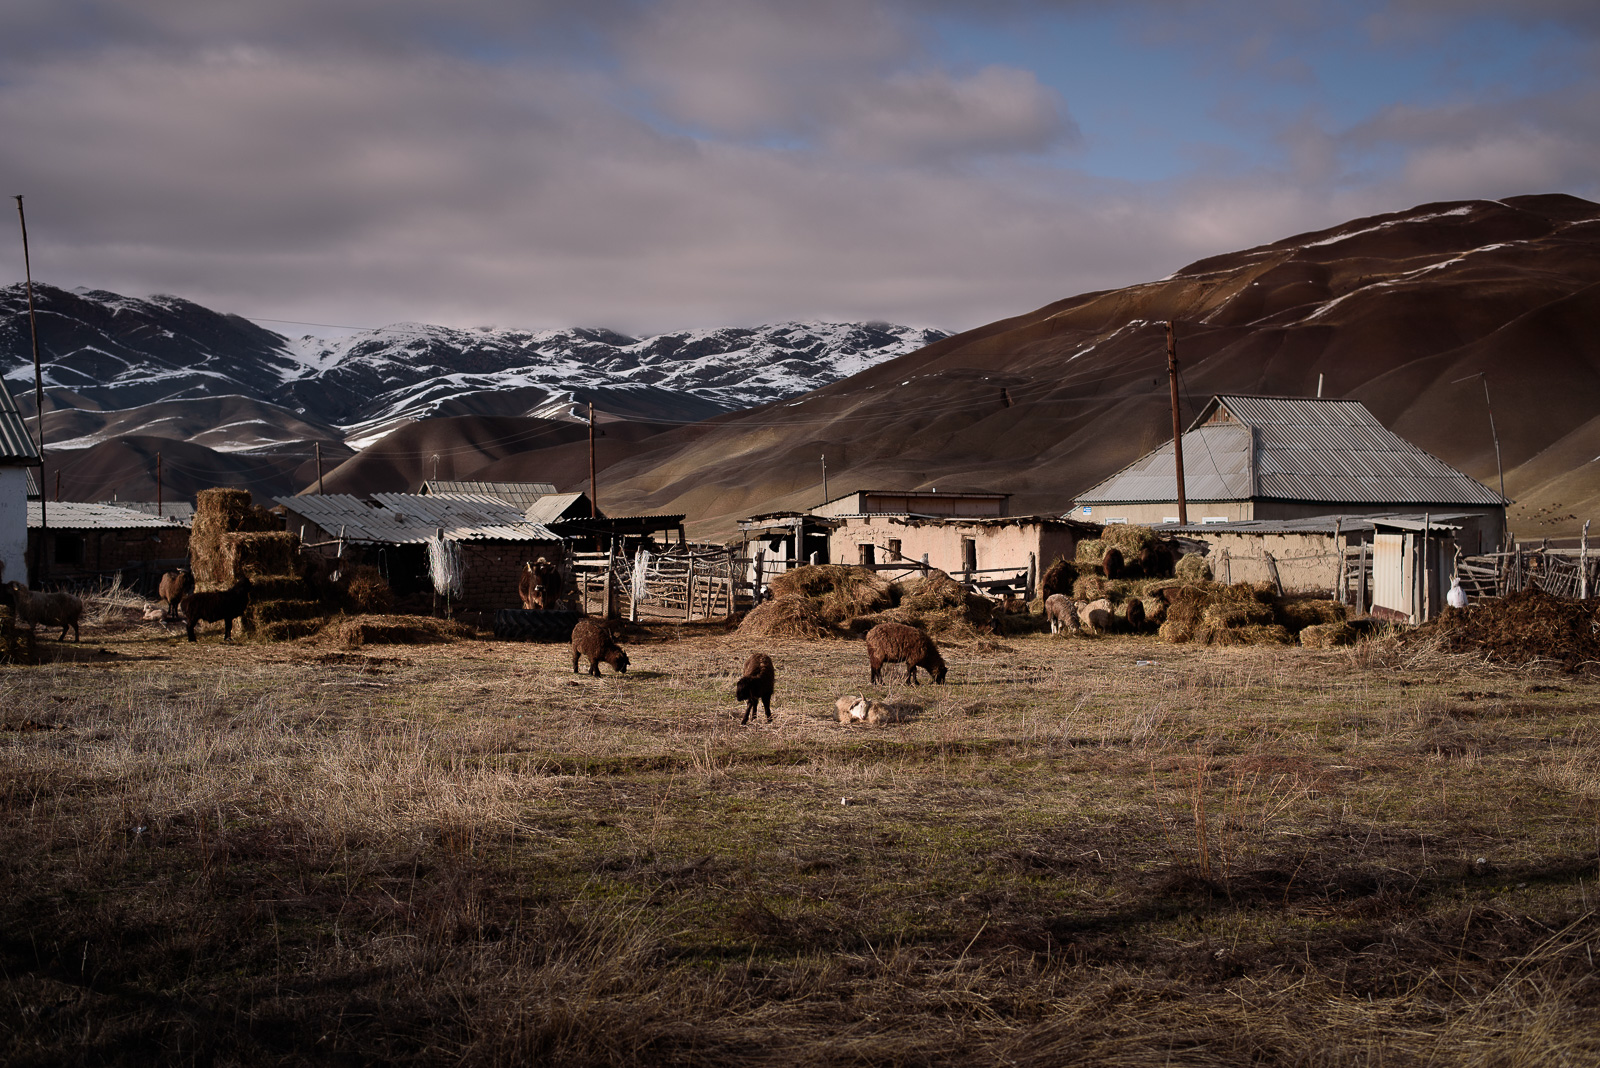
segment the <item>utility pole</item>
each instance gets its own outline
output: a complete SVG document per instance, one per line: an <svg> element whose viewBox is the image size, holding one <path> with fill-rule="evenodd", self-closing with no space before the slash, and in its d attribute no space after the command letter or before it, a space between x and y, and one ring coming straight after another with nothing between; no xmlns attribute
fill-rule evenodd
<svg viewBox="0 0 1600 1068"><path fill-rule="evenodd" d="M163 517L163 495L162 472L162 461L161 454L158 450L156 454L156 470L157 512L158 518Z"/></svg>
<svg viewBox="0 0 1600 1068"><path fill-rule="evenodd" d="M1496 456L1499 491L1503 510L1506 502L1501 450L1494 419L1486 372L1480 372L1455 380L1452 385L1478 378L1482 380L1491 433ZM1502 523L1502 549L1507 548L1509 540L1508 523Z"/></svg>
<svg viewBox="0 0 1600 1068"><path fill-rule="evenodd" d="M323 467L320 441L314 443L314 450L316 466L317 482L317 492L320 496L324 494L323 477Z"/></svg>
<svg viewBox="0 0 1600 1068"><path fill-rule="evenodd" d="M1178 515L1179 524L1188 524L1179 403L1178 366L1173 322L1169 320L1166 325L1166 337L1170 384Z"/></svg>
<svg viewBox="0 0 1600 1068"><path fill-rule="evenodd" d="M42 587L47 569L47 554L45 550L47 525L47 507L43 476L44 472L45 442L42 379L27 235L22 195L16 195L24 256L26 288L35 378L35 385L38 447L40 468L39 487L40 491L41 523L35 555L35 579Z"/></svg>
<svg viewBox="0 0 1600 1068"><path fill-rule="evenodd" d="M821 455L822 485L824 497L824 504L828 503L827 474L826 458L825 453Z"/></svg>
<svg viewBox="0 0 1600 1068"><path fill-rule="evenodd" d="M591 519L597 518L598 511L595 454L595 417L593 401L589 401L588 406L590 486Z"/></svg>

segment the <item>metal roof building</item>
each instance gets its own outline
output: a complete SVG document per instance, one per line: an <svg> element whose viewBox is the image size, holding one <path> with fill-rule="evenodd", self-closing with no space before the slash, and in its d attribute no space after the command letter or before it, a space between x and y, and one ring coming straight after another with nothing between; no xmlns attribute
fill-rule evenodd
<svg viewBox="0 0 1600 1068"><path fill-rule="evenodd" d="M423 481L420 492L424 495L444 495L477 497L490 496L525 509L544 496L557 493L555 484L539 482L502 482L459 480L436 480Z"/></svg>
<svg viewBox="0 0 1600 1068"><path fill-rule="evenodd" d="M446 541L560 541L559 536L542 523L530 521L519 507L497 497L478 495L437 495L382 493L366 499L344 494L308 494L274 499L290 514L289 529L294 531L297 520L313 524L331 538L342 535L346 541L367 544L424 544L442 529Z"/></svg>
<svg viewBox="0 0 1600 1068"><path fill-rule="evenodd" d="M1362 403L1352 400L1231 395L1213 396L1182 437L1189 520L1204 523L1297 518L1334 513L1357 514L1416 512L1435 509L1497 515L1502 526L1505 502L1498 493L1388 430ZM1177 488L1174 449L1170 441L1078 496L1070 517L1102 522L1159 523L1176 521Z"/></svg>

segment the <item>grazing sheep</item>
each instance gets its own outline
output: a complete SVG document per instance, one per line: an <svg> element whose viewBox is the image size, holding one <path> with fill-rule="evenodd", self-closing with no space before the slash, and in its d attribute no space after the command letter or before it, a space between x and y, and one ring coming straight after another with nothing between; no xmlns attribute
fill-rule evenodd
<svg viewBox="0 0 1600 1068"><path fill-rule="evenodd" d="M558 568L543 557L532 563L525 563L524 569L519 578L519 595L524 609L531 610L554 609L560 600L561 590L561 578Z"/></svg>
<svg viewBox="0 0 1600 1068"><path fill-rule="evenodd" d="M174 621L178 618L179 606L182 598L194 590L194 580L191 573L185 569L173 569L162 574L158 588L158 600L164 603L165 609L160 618Z"/></svg>
<svg viewBox="0 0 1600 1068"><path fill-rule="evenodd" d="M748 723L755 716L758 701L763 704L767 721L772 722L770 703L774 688L775 678L774 666L770 657L763 653L752 653L745 664L743 675L736 682L736 699L747 701L747 708L740 725Z"/></svg>
<svg viewBox="0 0 1600 1068"><path fill-rule="evenodd" d="M1146 615L1142 601L1136 598L1127 602L1124 617L1126 625L1130 631L1137 632L1142 631L1146 625Z"/></svg>
<svg viewBox="0 0 1600 1068"><path fill-rule="evenodd" d="M1046 614L1052 634L1060 633L1063 629L1075 633L1080 630L1076 606L1067 596L1057 593L1046 598L1045 603Z"/></svg>
<svg viewBox="0 0 1600 1068"><path fill-rule="evenodd" d="M1123 553L1116 547L1112 546L1106 549L1101 559L1102 570L1106 579L1117 579L1123 575L1125 568Z"/></svg>
<svg viewBox="0 0 1600 1068"><path fill-rule="evenodd" d="M876 625L865 635L872 682L882 684L882 668L885 663L903 662L907 665L906 683L918 684L917 667L925 669L937 684L944 684L947 669L935 643L925 633L909 625L891 622Z"/></svg>
<svg viewBox="0 0 1600 1068"><path fill-rule="evenodd" d="M602 661L608 663L617 673L626 673L629 661L626 652L616 645L608 628L598 621L586 618L578 621L573 630L571 640L573 673L577 673L580 658L586 656L591 660L588 673L595 677L601 676L597 665Z"/></svg>
<svg viewBox="0 0 1600 1068"><path fill-rule="evenodd" d="M232 620L239 617L242 627L244 615L249 603L251 582L248 576L242 576L229 589L221 591L194 592L186 595L181 599L180 608L187 625L187 637L190 642L196 642L196 625L201 622L224 622L224 641L231 640Z"/></svg>
<svg viewBox="0 0 1600 1068"><path fill-rule="evenodd" d="M15 608L17 622L29 624L31 631L36 632L39 623L63 628L57 640L64 641L68 627L72 629L75 641L81 641L79 627L83 611L83 604L80 598L70 593L35 593L19 582L13 581L6 584Z"/></svg>
<svg viewBox="0 0 1600 1068"><path fill-rule="evenodd" d="M1110 631L1114 625L1115 618L1111 603L1107 598L1101 598L1094 601L1077 605L1077 614L1082 626L1095 633L1104 633Z"/></svg>

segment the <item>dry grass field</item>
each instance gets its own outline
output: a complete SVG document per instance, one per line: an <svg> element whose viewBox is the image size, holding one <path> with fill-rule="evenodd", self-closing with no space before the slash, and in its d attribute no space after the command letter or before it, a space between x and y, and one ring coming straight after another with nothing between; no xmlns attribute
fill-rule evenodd
<svg viewBox="0 0 1600 1068"><path fill-rule="evenodd" d="M228 645L149 628L86 632L82 648L40 642L54 664L0 668L0 1062L29 1064L1090 1065L1591 1065L1600 1062L1600 994L1593 960L1600 933L1600 688L1588 677L1505 668L1387 640L1348 650L1170 647L1148 639L1023 636L944 643L950 684L877 691L922 706L908 723L876 728L835 722L834 698L870 690L860 642L766 642L779 670L774 722L741 728L731 685L752 643L719 630L664 629L632 638L627 675L572 675L565 647L481 642L346 649L324 642Z"/></svg>

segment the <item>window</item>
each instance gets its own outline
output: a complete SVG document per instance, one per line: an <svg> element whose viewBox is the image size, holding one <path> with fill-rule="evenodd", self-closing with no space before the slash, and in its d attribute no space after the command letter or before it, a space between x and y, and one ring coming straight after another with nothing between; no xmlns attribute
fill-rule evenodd
<svg viewBox="0 0 1600 1068"><path fill-rule="evenodd" d="M1164 516L1161 522L1166 523L1175 524L1181 522L1178 516Z"/></svg>
<svg viewBox="0 0 1600 1068"><path fill-rule="evenodd" d="M977 555L975 538L962 538L962 565L964 570L968 572L977 570Z"/></svg>
<svg viewBox="0 0 1600 1068"><path fill-rule="evenodd" d="M54 538L54 561L59 564L73 566L82 566L85 559L85 539L82 535L70 534L56 534Z"/></svg>
<svg viewBox="0 0 1600 1068"><path fill-rule="evenodd" d="M1127 517L1108 517L1103 521L1105 525L1124 525L1128 523Z"/></svg>
<svg viewBox="0 0 1600 1068"><path fill-rule="evenodd" d="M875 545L868 543L858 544L859 560L859 564L864 567L871 567L875 565Z"/></svg>
<svg viewBox="0 0 1600 1068"><path fill-rule="evenodd" d="M899 539L889 539L887 545L887 551L891 560L898 560L902 559L902 541Z"/></svg>
<svg viewBox="0 0 1600 1068"><path fill-rule="evenodd" d="M1212 516L1210 517L1202 517L1201 524L1221 524L1231 522L1228 516Z"/></svg>

